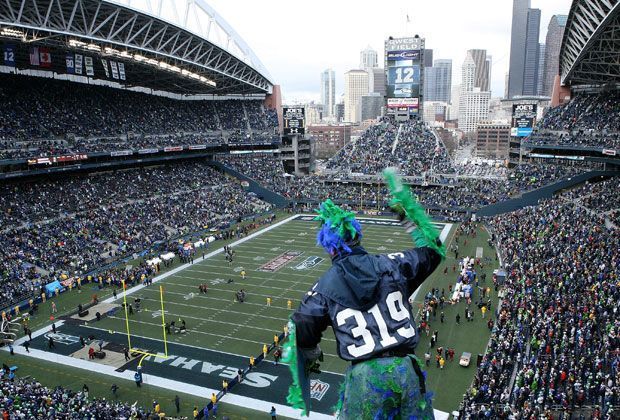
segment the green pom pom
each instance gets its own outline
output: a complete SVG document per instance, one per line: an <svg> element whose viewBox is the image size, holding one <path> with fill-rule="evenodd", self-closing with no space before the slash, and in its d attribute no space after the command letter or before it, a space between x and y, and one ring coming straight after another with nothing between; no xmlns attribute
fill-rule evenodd
<svg viewBox="0 0 620 420"><path fill-rule="evenodd" d="M418 203L409 190L408 186L403 184L393 168L388 168L383 171L384 177L388 185L393 198L389 204L396 212L404 213L405 217L415 224L417 228L412 231L411 233L415 246L422 247L428 247L433 249L444 258L446 253L445 246L438 246L436 241L439 235L436 229L433 225L424 208Z"/></svg>
<svg viewBox="0 0 620 420"><path fill-rule="evenodd" d="M306 406L302 396L302 390L299 382L299 378L297 360L296 335L296 328L295 323L290 319L288 323L289 335L287 342L283 346L283 362L287 363L289 367L293 381L289 388L289 392L287 396L287 403L294 408L301 409L303 415L308 416L309 414L309 407Z"/></svg>

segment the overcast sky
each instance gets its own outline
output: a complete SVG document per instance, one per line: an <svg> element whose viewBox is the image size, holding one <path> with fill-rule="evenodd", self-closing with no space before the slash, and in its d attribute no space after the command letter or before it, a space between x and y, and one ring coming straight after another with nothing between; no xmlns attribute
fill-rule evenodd
<svg viewBox="0 0 620 420"><path fill-rule="evenodd" d="M445 58L453 60L453 84L460 84L460 67L469 48L486 49L492 56L492 96L502 96L504 91L504 78L508 70L512 5L512 0L356 0L286 0L206 0L233 27L255 52L271 74L275 83L280 84L286 102L319 100L320 73L327 68L332 67L336 74L337 101L343 90L344 71L359 67L359 52L368 46L378 51L382 67L383 42L389 36L410 36L418 34L426 39L426 48L434 49L434 59ZM542 10L540 40L544 42L549 21L553 14L568 14L572 0L531 0L532 6ZM407 25L407 14L411 21Z"/></svg>

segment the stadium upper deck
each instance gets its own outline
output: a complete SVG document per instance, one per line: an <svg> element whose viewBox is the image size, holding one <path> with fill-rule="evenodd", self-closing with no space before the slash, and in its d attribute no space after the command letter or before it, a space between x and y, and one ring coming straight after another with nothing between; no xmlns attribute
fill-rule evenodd
<svg viewBox="0 0 620 420"><path fill-rule="evenodd" d="M132 1L28 0L9 0L0 4L0 40L3 44L5 72L12 69L51 70L60 74L84 75L96 79L109 80L128 86L139 86L181 94L254 94L263 95L271 93L273 84L268 73L258 58L236 32L202 0L168 2L148 0L137 5Z"/></svg>
<svg viewBox="0 0 620 420"><path fill-rule="evenodd" d="M614 83L620 82L620 39L617 34L620 29L620 0L577 0L572 3L562 43L560 58L560 72L562 84L571 85L594 85Z"/></svg>

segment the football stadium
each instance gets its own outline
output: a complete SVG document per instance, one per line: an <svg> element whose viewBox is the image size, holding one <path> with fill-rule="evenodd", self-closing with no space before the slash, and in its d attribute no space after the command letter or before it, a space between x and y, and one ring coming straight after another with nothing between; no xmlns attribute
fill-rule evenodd
<svg viewBox="0 0 620 420"><path fill-rule="evenodd" d="M277 80L245 39L205 0L7 0L0 3L0 361L0 412L4 419L266 419L270 418L353 419L620 419L620 0L566 0L564 10L553 10L545 43L540 43L541 12L528 0L513 0L504 28L505 92L492 96L492 59L485 49L469 49L458 77L450 59L433 59L433 33L419 33L408 14L405 34L384 33L376 41L385 51L362 50L359 67L345 72L342 102L336 103L333 69L321 73L321 100L302 103L286 92L287 80Z"/></svg>

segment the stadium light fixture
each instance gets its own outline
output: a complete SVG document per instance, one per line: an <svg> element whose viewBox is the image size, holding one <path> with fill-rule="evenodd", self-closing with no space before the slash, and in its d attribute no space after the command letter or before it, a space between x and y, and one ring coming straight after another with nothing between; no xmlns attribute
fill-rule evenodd
<svg viewBox="0 0 620 420"><path fill-rule="evenodd" d="M74 47L87 48L85 47L89 44L78 40L73 39L69 40L69 46Z"/></svg>
<svg viewBox="0 0 620 420"><path fill-rule="evenodd" d="M92 51L97 52L101 52L101 47L95 44L91 44L93 43L86 45L86 49Z"/></svg>
<svg viewBox="0 0 620 420"><path fill-rule="evenodd" d="M11 28L4 28L0 31L0 35L8 37L19 38L25 38L25 34L22 32L18 30Z"/></svg>

